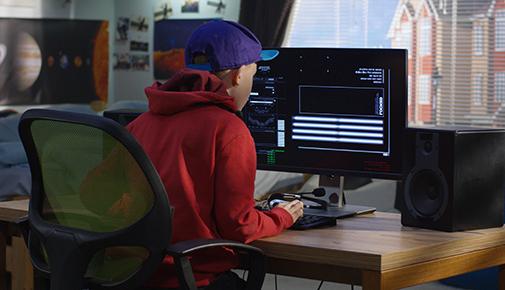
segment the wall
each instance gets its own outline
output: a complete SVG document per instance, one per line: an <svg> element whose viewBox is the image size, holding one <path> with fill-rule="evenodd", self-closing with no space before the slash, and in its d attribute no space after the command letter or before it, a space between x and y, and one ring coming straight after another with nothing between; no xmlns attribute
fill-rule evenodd
<svg viewBox="0 0 505 290"><path fill-rule="evenodd" d="M150 65L149 71L142 72L138 71L113 71L114 78L113 82L115 95L115 101L120 100L145 100L144 88L150 85L154 82L153 71L153 61L152 57L153 53L154 17L154 10L167 1L157 0L115 0L115 18L120 17L126 17L143 16L147 17L149 25L148 31L149 37L148 41L149 45ZM201 18L210 18L221 17L225 19L233 20L237 21L239 16L240 0L223 0L226 5L225 14L216 14L214 7L208 6L206 0L200 0L199 13L181 13L181 7L185 0L171 0L173 13L170 19ZM124 47L117 46L115 51L120 52L126 51ZM111 32L113 32L112 26L111 24Z"/></svg>
<svg viewBox="0 0 505 290"><path fill-rule="evenodd" d="M214 7L208 6L206 0L200 0L200 13L182 13L180 8L185 0L55 0L0 0L0 17L19 18L51 18L105 20L109 20L109 47L110 51L109 74L109 103L120 100L145 100L143 89L154 81L152 60L154 27L154 10L165 2L171 2L173 10L172 19L195 18L210 18L219 17L237 21L239 16L240 0L222 0L226 5L225 14L216 14ZM112 69L113 61L113 52L126 49L115 41L115 24L117 17L133 17L135 16L145 16L149 25L148 36L150 63L150 69L144 72L138 71L116 71Z"/></svg>

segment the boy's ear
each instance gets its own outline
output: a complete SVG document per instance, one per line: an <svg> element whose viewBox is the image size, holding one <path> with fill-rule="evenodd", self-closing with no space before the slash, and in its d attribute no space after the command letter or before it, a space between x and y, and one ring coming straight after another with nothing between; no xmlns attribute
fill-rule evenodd
<svg viewBox="0 0 505 290"><path fill-rule="evenodd" d="M232 86L236 86L239 85L241 77L242 70L242 66L236 69L231 70L230 74L232 83Z"/></svg>

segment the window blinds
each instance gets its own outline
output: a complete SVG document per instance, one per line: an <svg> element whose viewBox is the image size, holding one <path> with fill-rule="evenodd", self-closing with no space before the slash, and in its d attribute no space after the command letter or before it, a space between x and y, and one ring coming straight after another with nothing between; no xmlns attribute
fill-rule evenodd
<svg viewBox="0 0 505 290"><path fill-rule="evenodd" d="M285 46L300 47L382 47L405 48L409 49L409 92L408 119L410 124L457 125L483 127L496 127L505 128L505 0L373 0L297 0L293 9L285 41ZM386 40L385 44L373 40L381 33Z"/></svg>

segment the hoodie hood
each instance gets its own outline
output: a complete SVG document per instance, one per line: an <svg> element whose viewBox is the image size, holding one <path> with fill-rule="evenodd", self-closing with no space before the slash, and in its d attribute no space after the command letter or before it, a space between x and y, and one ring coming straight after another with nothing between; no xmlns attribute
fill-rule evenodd
<svg viewBox="0 0 505 290"><path fill-rule="evenodd" d="M222 107L232 112L236 112L237 110L233 97L229 96L226 90L224 83L216 76L206 71L183 69L166 82L162 84L156 81L152 86L145 89L149 105L149 110L155 114L172 115L201 105L212 104Z"/></svg>

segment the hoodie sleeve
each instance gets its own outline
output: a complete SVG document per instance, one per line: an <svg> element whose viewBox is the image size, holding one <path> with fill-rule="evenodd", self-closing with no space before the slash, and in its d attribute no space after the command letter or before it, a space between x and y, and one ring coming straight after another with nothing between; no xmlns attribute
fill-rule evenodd
<svg viewBox="0 0 505 290"><path fill-rule="evenodd" d="M248 243L261 238L278 234L293 224L292 218L288 212L281 208L275 208L271 211L260 211L254 208L255 204L253 195L254 191L254 183L256 168L256 153L253 141L251 135L240 135L225 145L223 149L217 153L216 159L215 176L215 202L214 209L217 228L222 238Z"/></svg>

